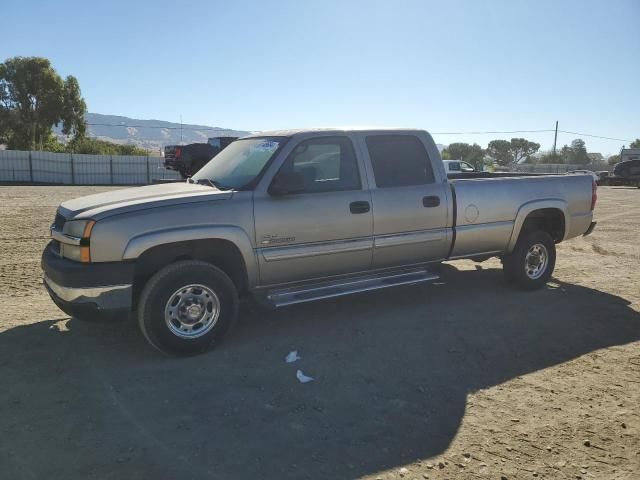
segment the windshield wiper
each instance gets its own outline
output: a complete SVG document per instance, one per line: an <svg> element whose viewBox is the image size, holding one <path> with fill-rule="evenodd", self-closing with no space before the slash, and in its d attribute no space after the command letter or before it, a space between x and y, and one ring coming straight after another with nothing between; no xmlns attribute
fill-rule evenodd
<svg viewBox="0 0 640 480"><path fill-rule="evenodd" d="M206 184L219 190L229 190L232 188L223 185L216 181L206 178L202 178L204 179L197 179L196 183L201 185Z"/></svg>

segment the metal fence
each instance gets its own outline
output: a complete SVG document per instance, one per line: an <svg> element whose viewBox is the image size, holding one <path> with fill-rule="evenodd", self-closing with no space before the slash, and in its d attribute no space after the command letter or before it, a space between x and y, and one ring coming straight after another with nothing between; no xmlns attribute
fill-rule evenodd
<svg viewBox="0 0 640 480"><path fill-rule="evenodd" d="M0 182L9 182L84 185L131 185L149 184L159 180L177 180L181 178L178 173L163 167L163 157L142 156L97 155L28 151L0 150ZM611 166L602 163L590 165L547 164L519 164L514 166L512 170L516 171L536 173L565 173L572 170L586 169L595 171L602 170L612 170Z"/></svg>
<svg viewBox="0 0 640 480"><path fill-rule="evenodd" d="M159 180L176 180L181 178L177 172L165 169L163 165L163 157L138 156L98 155L28 151L0 150L0 182L12 182L81 185L106 185L149 184Z"/></svg>
<svg viewBox="0 0 640 480"><path fill-rule="evenodd" d="M613 167L603 163L596 164L522 164L518 164L513 167L514 171L533 173L564 173L575 170L608 171L612 171Z"/></svg>

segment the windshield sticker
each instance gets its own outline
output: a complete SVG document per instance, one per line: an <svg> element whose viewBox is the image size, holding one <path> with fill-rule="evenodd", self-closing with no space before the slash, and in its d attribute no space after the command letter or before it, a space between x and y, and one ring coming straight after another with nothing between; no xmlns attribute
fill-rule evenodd
<svg viewBox="0 0 640 480"><path fill-rule="evenodd" d="M253 147L255 150L266 151L271 151L269 152L275 151L278 147L279 143L274 141L264 141L258 144L257 144Z"/></svg>

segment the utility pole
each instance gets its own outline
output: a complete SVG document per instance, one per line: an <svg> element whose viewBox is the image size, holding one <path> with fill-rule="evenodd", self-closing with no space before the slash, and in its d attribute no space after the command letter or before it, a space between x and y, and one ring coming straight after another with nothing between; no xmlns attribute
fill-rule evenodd
<svg viewBox="0 0 640 480"><path fill-rule="evenodd" d="M556 152L557 137L558 129L558 121L556 121L555 128L555 132L553 148L553 155L555 158Z"/></svg>

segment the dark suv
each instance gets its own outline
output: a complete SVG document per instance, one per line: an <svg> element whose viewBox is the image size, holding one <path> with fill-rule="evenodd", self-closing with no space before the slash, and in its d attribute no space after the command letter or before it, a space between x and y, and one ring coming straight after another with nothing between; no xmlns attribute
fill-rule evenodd
<svg viewBox="0 0 640 480"><path fill-rule="evenodd" d="M170 145L165 147L165 158L164 165L166 169L178 171L184 179L193 175L209 161L238 137L215 137L209 139L209 143L196 143L185 145Z"/></svg>
<svg viewBox="0 0 640 480"><path fill-rule="evenodd" d="M626 185L640 187L640 160L635 159L619 162L614 167L613 175L608 177L607 182L608 185Z"/></svg>

